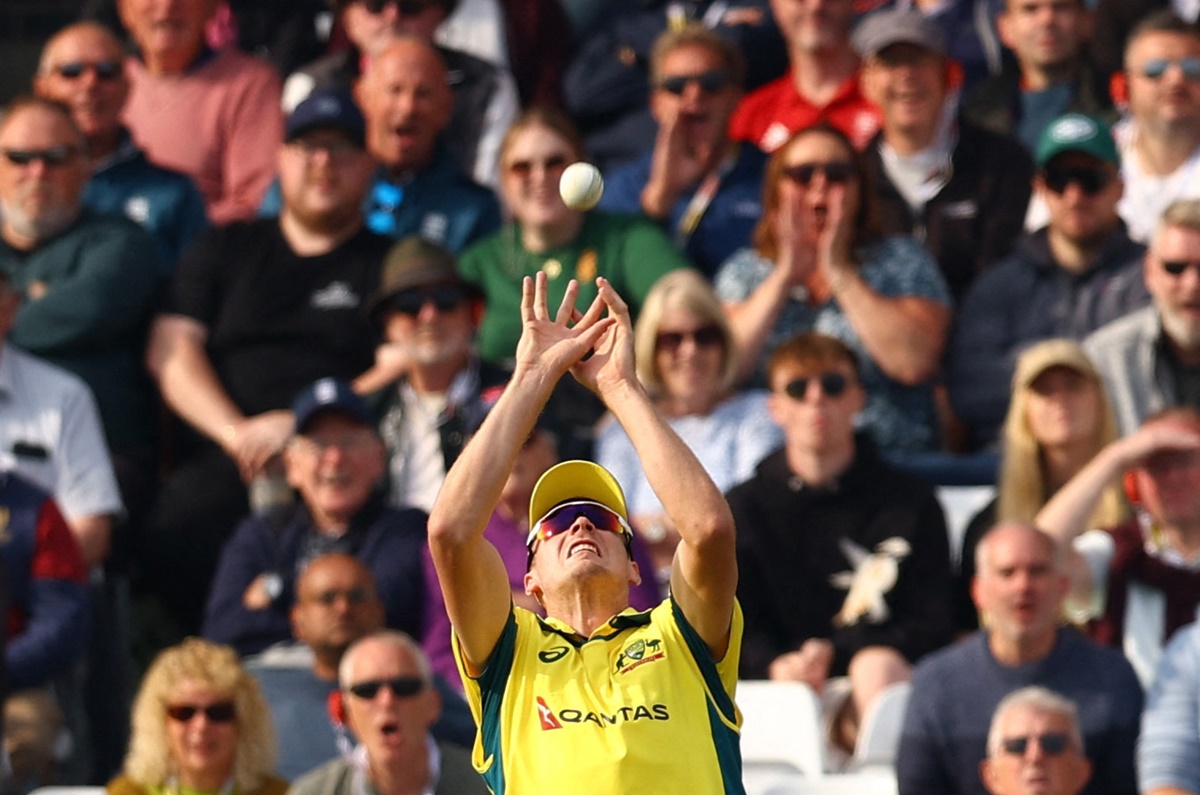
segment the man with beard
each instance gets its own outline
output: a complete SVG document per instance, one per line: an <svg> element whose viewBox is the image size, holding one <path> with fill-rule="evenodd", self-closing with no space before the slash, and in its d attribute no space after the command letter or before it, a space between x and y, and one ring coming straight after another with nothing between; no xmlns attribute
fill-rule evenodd
<svg viewBox="0 0 1200 795"><path fill-rule="evenodd" d="M632 162L607 174L600 209L644 214L666 227L681 250L711 278L728 256L749 243L754 226L762 214L761 195L765 156L753 145L731 141L726 128L741 96L746 69L743 57L734 45L698 23L663 33L656 41L650 57L650 111L659 127L652 148Z"/></svg>
<svg viewBox="0 0 1200 795"><path fill-rule="evenodd" d="M375 336L361 310L366 297L376 288L388 241L365 230L360 209L375 164L364 149L364 121L347 95L315 93L290 116L278 158L283 209L278 218L235 223L208 231L185 255L176 272L163 311L154 321L147 358L167 404L193 431L180 441L175 470L165 483L140 550L151 587L183 631L195 631L222 542L249 508L246 482L271 483L261 477L292 434L295 420L287 409L297 391L321 377L354 378L372 366Z"/></svg>

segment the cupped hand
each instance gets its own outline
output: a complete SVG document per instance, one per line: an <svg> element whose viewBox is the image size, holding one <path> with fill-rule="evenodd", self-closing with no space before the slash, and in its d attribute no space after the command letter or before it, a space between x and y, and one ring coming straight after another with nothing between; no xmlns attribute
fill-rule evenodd
<svg viewBox="0 0 1200 795"><path fill-rule="evenodd" d="M634 361L632 325L628 306L608 280L598 276L596 282L598 293L597 300L606 310L608 324L595 341L591 356L580 360L572 367L572 373L577 380L602 398L620 389L637 383Z"/></svg>
<svg viewBox="0 0 1200 795"><path fill-rule="evenodd" d="M516 350L516 366L519 370L544 372L551 380L556 381L592 350L602 336L614 323L612 319L604 317L605 304L599 295L585 313L581 315L575 305L580 285L574 280L569 281L562 301L555 314L551 315L547 302L547 278L545 272L538 272L535 277L523 278L521 307L522 331Z"/></svg>

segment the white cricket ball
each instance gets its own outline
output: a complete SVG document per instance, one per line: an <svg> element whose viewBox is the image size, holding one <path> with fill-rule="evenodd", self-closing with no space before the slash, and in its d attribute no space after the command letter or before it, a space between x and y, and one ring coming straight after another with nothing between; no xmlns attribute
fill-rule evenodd
<svg viewBox="0 0 1200 795"><path fill-rule="evenodd" d="M600 172L594 165L584 162L577 162L570 165L564 170L560 179L559 191L564 203L573 210L586 211L596 206L602 196L604 185Z"/></svg>

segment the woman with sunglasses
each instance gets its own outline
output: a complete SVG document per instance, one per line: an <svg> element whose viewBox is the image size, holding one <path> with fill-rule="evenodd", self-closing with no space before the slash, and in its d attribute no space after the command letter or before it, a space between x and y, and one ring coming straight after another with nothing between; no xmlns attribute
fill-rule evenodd
<svg viewBox="0 0 1200 795"><path fill-rule="evenodd" d="M634 349L638 376L666 420L697 457L722 492L751 476L757 463L783 442L782 431L766 411L766 391L733 392L732 386L737 367L737 352L727 319L711 286L697 271L686 269L667 274L652 288L634 331ZM611 417L604 418L598 427L595 460L611 472L625 487L631 526L649 546L659 583L665 585L679 536L647 481L631 439Z"/></svg>
<svg viewBox="0 0 1200 795"><path fill-rule="evenodd" d="M275 737L268 707L254 678L241 667L234 649L193 637L160 653L148 669L133 705L131 741L123 772L108 785L108 795L283 795L288 784L273 775L276 755Z"/></svg>
<svg viewBox="0 0 1200 795"><path fill-rule="evenodd" d="M939 443L933 389L952 314L950 293L933 259L914 239L905 236L881 237L861 157L843 134L826 125L818 125L799 132L771 156L764 179L764 214L754 233L755 247L735 253L722 267L715 281L742 358L741 375L760 374L764 361L778 343L801 331L816 330L840 338L859 353L868 400L860 420L887 454L910 454L937 450Z"/></svg>
<svg viewBox="0 0 1200 795"><path fill-rule="evenodd" d="M689 264L657 225L639 216L570 210L559 195L559 180L566 166L584 159L583 140L568 119L556 110L534 107L522 114L507 131L500 148L500 195L512 219L503 229L468 248L459 258L460 273L483 290L487 307L478 335L482 359L505 364L512 360L521 331L519 307L523 277L545 272L551 305L558 306L571 279L579 281L581 306L596 298L595 278L605 276L637 313L651 287L664 273Z"/></svg>

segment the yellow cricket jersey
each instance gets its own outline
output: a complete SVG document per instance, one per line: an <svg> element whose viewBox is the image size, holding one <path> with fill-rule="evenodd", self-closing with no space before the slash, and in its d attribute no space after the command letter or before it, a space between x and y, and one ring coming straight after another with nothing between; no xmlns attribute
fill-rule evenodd
<svg viewBox="0 0 1200 795"><path fill-rule="evenodd" d="M486 668L478 678L469 677L455 637L454 652L478 730L472 760L494 794L678 792L693 795L743 793L739 735L740 717L733 700L739 661L743 626L740 606L735 603L729 647L722 660L716 661L670 597L652 610L640 613L628 608L584 640L563 623L515 607Z"/></svg>

